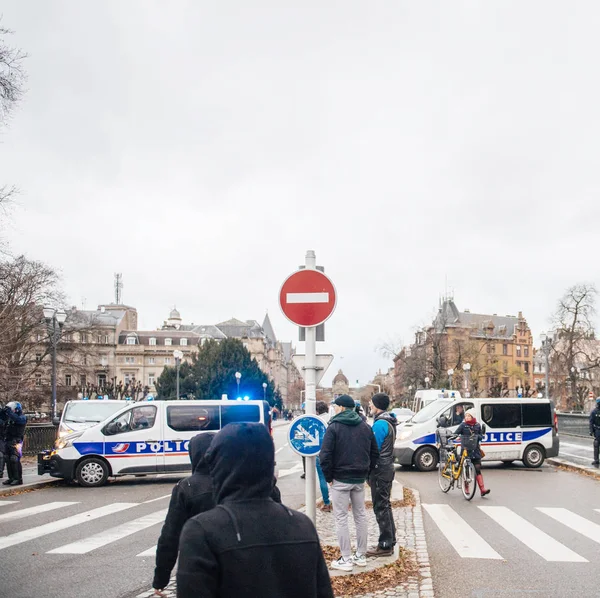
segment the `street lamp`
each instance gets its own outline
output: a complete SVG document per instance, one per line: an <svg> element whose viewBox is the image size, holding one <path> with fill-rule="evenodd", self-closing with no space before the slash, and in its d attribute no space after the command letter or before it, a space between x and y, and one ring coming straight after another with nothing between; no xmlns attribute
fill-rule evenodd
<svg viewBox="0 0 600 598"><path fill-rule="evenodd" d="M43 308L43 315L47 325L48 336L52 350L52 416L53 424L57 414L57 346L61 336L63 326L67 318L66 312L49 307Z"/></svg>
<svg viewBox="0 0 600 598"><path fill-rule="evenodd" d="M266 402L266 392L267 386L268 386L266 382L263 382L262 386L263 388L263 397Z"/></svg>
<svg viewBox="0 0 600 598"><path fill-rule="evenodd" d="M471 367L471 363L466 363L463 365L463 369L465 373L466 394L466 396L468 399L470 395L469 392L469 379Z"/></svg>
<svg viewBox="0 0 600 598"><path fill-rule="evenodd" d="M240 372L235 372L235 376L237 383L237 397L241 396L240 395L240 382L242 375Z"/></svg>
<svg viewBox="0 0 600 598"><path fill-rule="evenodd" d="M177 400L181 399L180 398L180 364L183 357L183 352L179 350L175 350L173 353L173 357L175 358L176 368L176 388Z"/></svg>
<svg viewBox="0 0 600 598"><path fill-rule="evenodd" d="M552 339L543 331L541 335L542 350L544 354L545 358L545 377L546 395L546 399L549 399L549 357L550 351L552 347Z"/></svg>
<svg viewBox="0 0 600 598"><path fill-rule="evenodd" d="M448 369L447 373L449 378L449 387L451 391L452 389L452 377L454 373L454 370L452 369Z"/></svg>
<svg viewBox="0 0 600 598"><path fill-rule="evenodd" d="M425 377L424 380L426 387L427 390L429 387L430 378L429 377Z"/></svg>

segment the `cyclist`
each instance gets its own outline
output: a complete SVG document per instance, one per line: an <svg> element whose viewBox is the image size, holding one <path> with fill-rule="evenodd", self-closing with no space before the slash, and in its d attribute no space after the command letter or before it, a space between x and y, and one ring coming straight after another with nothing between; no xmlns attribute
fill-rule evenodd
<svg viewBox="0 0 600 598"><path fill-rule="evenodd" d="M473 440L476 440L475 449L468 451L468 456L476 469L476 480L480 490L481 496L485 496L490 493L490 490L485 488L483 477L481 471L482 451L481 453L480 443L484 436L481 425L477 422L474 409L470 409L465 412L465 419L456 429L455 434L461 435L461 446L474 446Z"/></svg>

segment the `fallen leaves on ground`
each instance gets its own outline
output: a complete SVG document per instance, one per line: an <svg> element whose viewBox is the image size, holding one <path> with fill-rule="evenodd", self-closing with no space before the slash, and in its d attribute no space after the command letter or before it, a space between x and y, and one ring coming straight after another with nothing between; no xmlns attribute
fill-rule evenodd
<svg viewBox="0 0 600 598"><path fill-rule="evenodd" d="M400 548L398 560L371 571L334 577L330 578L335 597L340 598L374 592L379 590L393 588L405 582L410 578L418 575L418 567L413 552ZM324 545L322 548L325 559L328 565L333 560L339 559L341 555L339 547Z"/></svg>
<svg viewBox="0 0 600 598"><path fill-rule="evenodd" d="M408 488L404 487L403 490L403 500L395 500L391 501L392 508L396 508L411 507L416 505L415 497L412 491ZM372 508L372 501L366 501L365 505L368 508Z"/></svg>
<svg viewBox="0 0 600 598"><path fill-rule="evenodd" d="M600 479L600 471L596 472L597 471L591 471L588 469L581 469L566 465L557 465L557 469L564 471L573 472L578 473L584 476L595 479Z"/></svg>

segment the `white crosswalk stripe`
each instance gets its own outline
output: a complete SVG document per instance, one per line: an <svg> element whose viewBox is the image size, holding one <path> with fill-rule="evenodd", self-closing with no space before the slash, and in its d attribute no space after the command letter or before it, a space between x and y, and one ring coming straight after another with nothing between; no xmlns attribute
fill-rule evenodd
<svg viewBox="0 0 600 598"><path fill-rule="evenodd" d="M125 523L114 527L91 536L83 540L76 542L48 551L48 554L84 554L101 547L119 540L164 521L168 509L163 509L156 512Z"/></svg>
<svg viewBox="0 0 600 598"><path fill-rule="evenodd" d="M537 507L537 510L549 516L586 537L600 544L600 525L597 524L564 508L547 508Z"/></svg>
<svg viewBox="0 0 600 598"><path fill-rule="evenodd" d="M140 553L135 556L139 557L153 557L156 555L157 545L155 545L149 549Z"/></svg>
<svg viewBox="0 0 600 598"><path fill-rule="evenodd" d="M547 561L556 562L588 562L587 560L559 542L508 508L499 506L485 507L478 507L481 510L507 531Z"/></svg>
<svg viewBox="0 0 600 598"><path fill-rule="evenodd" d="M441 531L461 557L466 558L503 559L491 546L448 505L442 504L423 504L423 506Z"/></svg>
<svg viewBox="0 0 600 598"><path fill-rule="evenodd" d="M2 500L4 501L0 501L0 506L7 506L12 504L16 504L20 501Z"/></svg>
<svg viewBox="0 0 600 598"><path fill-rule="evenodd" d="M137 506L139 503L113 503L69 517L35 527L0 538L0 549L4 549L19 544L72 527L112 514Z"/></svg>
<svg viewBox="0 0 600 598"><path fill-rule="evenodd" d="M12 521L42 513L78 504L78 502L53 502L42 505L40 505L23 509L9 513L0 514L0 522L10 520Z"/></svg>

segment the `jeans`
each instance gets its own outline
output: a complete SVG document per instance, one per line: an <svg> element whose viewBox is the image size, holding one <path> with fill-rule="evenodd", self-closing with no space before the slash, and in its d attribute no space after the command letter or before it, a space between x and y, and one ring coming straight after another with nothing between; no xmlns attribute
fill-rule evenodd
<svg viewBox="0 0 600 598"><path fill-rule="evenodd" d="M334 480L331 489L336 530L340 550L343 558L348 559L351 555L351 545L348 518L348 504L352 503L352 512L356 528L357 546L356 553L363 555L367 553L368 533L367 515L366 513L364 484L348 484Z"/></svg>
<svg viewBox="0 0 600 598"><path fill-rule="evenodd" d="M320 465L320 461L317 455L316 462L316 470L318 475L321 492L323 500L325 505L330 505L329 490L328 485L326 481Z"/></svg>
<svg viewBox="0 0 600 598"><path fill-rule="evenodd" d="M377 521L380 533L378 543L379 548L391 549L396 543L395 525L391 503L391 494L394 474L392 471L391 475L371 475L370 479L370 483L374 513Z"/></svg>

